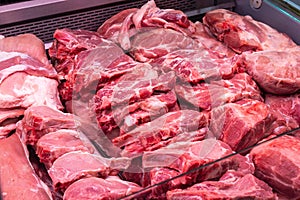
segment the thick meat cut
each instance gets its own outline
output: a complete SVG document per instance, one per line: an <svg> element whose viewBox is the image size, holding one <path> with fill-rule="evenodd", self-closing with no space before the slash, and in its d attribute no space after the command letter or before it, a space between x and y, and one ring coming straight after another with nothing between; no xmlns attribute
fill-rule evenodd
<svg viewBox="0 0 300 200"><path fill-rule="evenodd" d="M189 83L196 84L202 81L206 81L222 79L228 79L232 77L236 70L236 64L237 58L236 56L229 58L218 58L217 55L205 50L198 50L185 49L174 51L151 62L160 66L166 70L170 70L174 71L179 78L183 81Z"/></svg>
<svg viewBox="0 0 300 200"><path fill-rule="evenodd" d="M256 51L265 50L283 50L287 48L294 47L297 45L286 35L277 31L264 23L253 20L250 16L242 16L236 13L223 9L218 9L209 12L203 17L203 22L216 37L221 41L238 53L250 50Z"/></svg>
<svg viewBox="0 0 300 200"><path fill-rule="evenodd" d="M131 131L112 140L115 145L119 147L125 147L121 154L128 157L135 157L141 155L145 151L146 151L154 145L162 141L167 140L177 135L181 134L185 132L190 132L195 131L199 129L208 125L208 115L207 113L190 110L182 110L178 111L170 112L150 122L141 125Z"/></svg>
<svg viewBox="0 0 300 200"><path fill-rule="evenodd" d="M110 39L116 43L119 43L121 47L125 50L130 49L131 45L130 37L143 28L152 27L160 28L171 29L175 30L185 35L191 35L195 30L194 24L188 20L187 16L180 10L168 9L162 9L158 8L153 0L150 0L144 5L139 9L131 9L125 10L115 15L109 19L100 26L97 31L99 33L105 37Z"/></svg>
<svg viewBox="0 0 300 200"><path fill-rule="evenodd" d="M131 39L131 45L130 54L137 60L142 62L146 62L152 60L150 59L155 59L165 55L173 51L181 49L199 49L199 44L191 38L171 29L155 28L150 29L146 29L141 32L134 35Z"/></svg>
<svg viewBox="0 0 300 200"><path fill-rule="evenodd" d="M66 130L60 130L46 134L39 139L36 145L36 152L42 163L44 163L47 168L50 168L53 162L59 157L66 153L74 151L80 151L85 152L94 153L94 149L92 146L83 135L82 133L72 130L64 129Z"/></svg>
<svg viewBox="0 0 300 200"><path fill-rule="evenodd" d="M18 200L16 199L31 200L35 199L44 200L52 200L51 194L49 189L38 177L35 173L31 164L28 157L28 152L25 145L21 142L19 137L15 133L9 137L4 139L0 139L0 174L1 196L6 200Z"/></svg>
<svg viewBox="0 0 300 200"><path fill-rule="evenodd" d="M228 103L222 106L217 107L212 109L211 116L210 130L217 138L228 144L233 150L238 151L248 147L257 143L257 142L271 134L273 130L271 127L276 118L272 114L268 106L260 101L248 99L244 99L234 103Z"/></svg>
<svg viewBox="0 0 300 200"><path fill-rule="evenodd" d="M279 95L291 94L296 92L300 90L300 68L299 70L300 62L300 48L294 48L292 49L288 49L284 51L264 51L244 54L242 60L241 65L246 71L258 84L265 92L271 93Z"/></svg>
<svg viewBox="0 0 300 200"><path fill-rule="evenodd" d="M200 183L194 185L186 189L178 189L172 190L167 192L167 200L176 200L187 199L200 200L207 199L211 200L224 199L256 199L273 200L277 199L276 195L272 193L272 188L265 183L254 176L255 175L249 174L243 176L239 175L235 175L239 173L229 171L220 178L220 181L207 181Z"/></svg>
<svg viewBox="0 0 300 200"><path fill-rule="evenodd" d="M134 183L122 180L116 176L109 176L105 179L93 177L82 179L75 182L68 187L64 194L64 200L91 200L100 199L98 200L105 199L119 199L130 194L138 191L142 189L140 186Z"/></svg>
<svg viewBox="0 0 300 200"><path fill-rule="evenodd" d="M188 84L182 84L178 83L175 87L175 91L181 98L197 107L202 108L200 109L210 110L215 107L228 103L234 102L240 100L244 98L250 98L262 101L261 93L258 87L251 77L245 73L234 74L234 77L228 80L223 80L212 81L209 83L201 83L197 85L193 86Z"/></svg>
<svg viewBox="0 0 300 200"><path fill-rule="evenodd" d="M56 131L62 129L75 129L79 126L75 120L74 115L68 113L64 113L58 110L56 110L46 106L34 106L27 109L24 113L24 118L17 123L17 132L20 136L23 141L27 144L35 145L40 138L44 135L50 132Z"/></svg>
<svg viewBox="0 0 300 200"><path fill-rule="evenodd" d="M110 173L115 173L114 170L119 170L127 168L131 161L125 158L108 159L101 156L79 151L75 151L67 153L56 159L51 167L48 171L49 175L53 182L54 187L56 191L62 190L63 191L72 183L77 180L85 177L89 177L93 176L106 178Z"/></svg>
<svg viewBox="0 0 300 200"><path fill-rule="evenodd" d="M299 199L300 195L300 182L299 173L300 161L299 157L300 145L300 139L295 137L286 135L263 144L256 147L249 153L253 157L253 161L255 165L255 175L262 180L263 180L276 190L278 192L284 195L290 199Z"/></svg>
<svg viewBox="0 0 300 200"><path fill-rule="evenodd" d="M277 117L275 124L276 128L273 133L276 134L280 134L286 131L299 127L300 123L300 95L296 94L288 96L278 96L269 94L265 94L265 103L270 107L270 111Z"/></svg>

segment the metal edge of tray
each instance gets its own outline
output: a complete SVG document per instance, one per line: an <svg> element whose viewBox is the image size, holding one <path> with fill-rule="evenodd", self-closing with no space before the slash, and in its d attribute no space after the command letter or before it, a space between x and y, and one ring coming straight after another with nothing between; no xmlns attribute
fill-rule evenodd
<svg viewBox="0 0 300 200"><path fill-rule="evenodd" d="M121 2L126 0L89 0L88 4L86 1L80 0L33 0L31 1L27 1L8 5L0 6L0 25L3 25L23 21L39 18L67 12L75 11L80 9L84 9L109 4Z"/></svg>

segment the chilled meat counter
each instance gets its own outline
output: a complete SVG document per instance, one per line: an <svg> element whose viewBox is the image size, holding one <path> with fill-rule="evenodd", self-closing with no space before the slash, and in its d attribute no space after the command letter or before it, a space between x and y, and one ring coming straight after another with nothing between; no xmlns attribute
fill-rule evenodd
<svg viewBox="0 0 300 200"><path fill-rule="evenodd" d="M296 0L141 0L105 0L101 1L59 0L0 1L0 200L57 200L120 199L215 200L248 199L281 200L300 199L300 34L300 2Z"/></svg>

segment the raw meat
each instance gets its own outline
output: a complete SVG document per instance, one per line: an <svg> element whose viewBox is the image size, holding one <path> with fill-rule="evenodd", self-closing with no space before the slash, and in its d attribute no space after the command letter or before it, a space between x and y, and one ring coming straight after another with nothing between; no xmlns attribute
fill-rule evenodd
<svg viewBox="0 0 300 200"><path fill-rule="evenodd" d="M256 100L248 99L244 99L234 103L228 103L222 106L217 107L211 110L211 117L210 130L214 135L217 138L228 144L234 151L238 151L248 147L255 144L262 139L266 137L272 133L271 126L276 118L272 114L268 106L262 102Z"/></svg>
<svg viewBox="0 0 300 200"><path fill-rule="evenodd" d="M31 200L35 199L44 200L52 200L51 194L49 189L38 177L35 173L29 161L28 157L28 153L25 145L23 145L19 138L15 133L9 137L1 140L0 141L0 176L1 196L6 200L15 200L19 199L26 200Z"/></svg>
<svg viewBox="0 0 300 200"><path fill-rule="evenodd" d="M129 104L141 99L144 99L151 96L155 91L160 92L165 92L169 91L174 88L175 83L176 79L175 74L171 72L164 74L159 75L157 71L147 64L143 64L131 72L122 77L114 83L108 84L104 87L100 89L97 93L94 98L95 106L95 110L104 110L122 104Z"/></svg>
<svg viewBox="0 0 300 200"><path fill-rule="evenodd" d="M177 188L185 187L185 186L199 182L218 178L229 169L237 170L241 175L252 173L254 172L254 167L252 162L246 157L239 155L232 156L225 159L220 159L233 153L229 146L221 141L214 139L207 139L197 142L178 142L154 151L144 152L143 159L143 168L150 170L150 185L161 183L152 189L151 196L158 198L159 197L164 197L166 191ZM191 169L194 173L188 173L183 176L175 178L177 176L183 173L189 172ZM209 163L213 162L219 160L211 165ZM171 177L173 180L167 182Z"/></svg>
<svg viewBox="0 0 300 200"><path fill-rule="evenodd" d="M185 82L196 84L204 80L208 82L212 80L224 79L228 79L232 77L236 70L236 65L237 57L225 58L219 58L214 54L206 50L197 49L199 50L182 49L184 50L180 50L174 51L153 61L153 64L157 64L166 70L173 70L180 79Z"/></svg>
<svg viewBox="0 0 300 200"><path fill-rule="evenodd" d="M17 123L17 132L21 137L23 141L27 144L35 145L38 140L44 135L50 132L56 131L62 129L76 129L78 126L78 122L75 121L74 115L67 113L63 113L62 111L56 110L46 106L34 106L27 109L24 114L24 118Z"/></svg>
<svg viewBox="0 0 300 200"><path fill-rule="evenodd" d="M135 157L141 155L142 153L161 141L167 140L173 137L182 133L187 132L195 131L199 129L208 125L208 114L203 112L199 112L190 110L179 110L181 111L170 112L150 122L141 125L131 131L112 140L115 145L119 147L125 147L121 154L122 156L131 157Z"/></svg>
<svg viewBox="0 0 300 200"><path fill-rule="evenodd" d="M60 93L63 100L70 100L75 97L88 95L87 100L92 95L99 89L98 85L107 83L112 79L117 78L133 70L133 68L138 67L139 64L133 61L133 59L128 56L123 52L121 48L111 42L107 43L102 43L104 44L93 49L80 52L76 57L74 69L70 71L67 77L66 76L67 81L63 83L60 87Z"/></svg>
<svg viewBox="0 0 300 200"><path fill-rule="evenodd" d="M5 124L7 125L0 126L0 139L4 138L10 135L12 132L13 131L16 129L16 125L15 123L11 123L9 124Z"/></svg>
<svg viewBox="0 0 300 200"><path fill-rule="evenodd" d="M61 109L63 108L58 95L57 87L58 83L56 80L40 76L35 76L29 75L24 72L16 72L7 77L0 85L0 108L17 108L21 107L23 108L27 108L31 106L48 106L54 109Z"/></svg>
<svg viewBox="0 0 300 200"><path fill-rule="evenodd" d="M96 200L107 199L119 199L130 194L138 191L142 189L141 187L134 183L122 180L115 176L109 176L105 179L95 177L85 178L77 181L68 187L64 194L64 200L93 200L98 199Z"/></svg>
<svg viewBox="0 0 300 200"><path fill-rule="evenodd" d="M139 101L129 105L122 105L114 109L113 110L114 119L120 127L120 132L125 133L133 129L139 125L153 120L162 115L168 112L177 105L177 99L176 95L173 91L169 91L171 92L151 96L145 100Z"/></svg>
<svg viewBox="0 0 300 200"><path fill-rule="evenodd" d="M44 163L47 168L50 168L53 162L59 157L66 153L73 151L80 151L85 152L94 153L94 149L90 143L88 142L86 138L84 138L82 133L73 130L69 130L65 129L66 130L57 130L59 131L49 133L41 137L38 141L36 145L36 153L40 159L41 162Z"/></svg>
<svg viewBox="0 0 300 200"><path fill-rule="evenodd" d="M277 199L276 195L272 192L272 188L262 181L258 179L254 176L252 174L248 174L244 176L236 176L234 172L229 171L221 177L220 181L207 181L200 183L194 185L186 189L178 189L172 190L167 192L167 200L176 200L187 199L200 200L207 199L211 200L224 199L256 199L273 200Z"/></svg>
<svg viewBox="0 0 300 200"><path fill-rule="evenodd" d="M146 62L150 61L151 59L155 59L165 55L173 51L181 49L199 49L199 44L191 38L171 29L157 28L153 28L151 29L146 29L134 35L131 39L131 46L130 53L137 61Z"/></svg>
<svg viewBox="0 0 300 200"><path fill-rule="evenodd" d="M284 51L264 51L244 54L241 65L247 72L258 84L264 91L275 94L279 95L290 94L294 93L300 90L300 68L299 70L300 62L300 47L298 48L288 49Z"/></svg>
<svg viewBox="0 0 300 200"><path fill-rule="evenodd" d="M180 83L175 86L175 91L181 98L197 107L207 110L211 110L212 108L217 107L226 103L234 102L240 100L244 98L250 98L262 101L263 99L260 94L261 93L258 87L251 77L245 73L234 74L234 77L228 80L223 80L212 81L209 83L201 83L197 85L193 86L188 84L180 84Z"/></svg>
<svg viewBox="0 0 300 200"><path fill-rule="evenodd" d="M20 108L13 108L7 109L3 108L1 109L0 107L0 124L2 125L6 120L11 119L17 118L23 115L25 110L26 109Z"/></svg>
<svg viewBox="0 0 300 200"><path fill-rule="evenodd" d="M177 31L185 35L191 35L195 30L194 24L190 21L189 21L187 17L182 11L170 9L159 9L153 0L149 1L139 9L131 9L125 10L115 15L109 19L100 26L97 31L106 38L108 38L115 42L120 44L120 45L124 50L128 50L131 46L130 37L143 28L150 27L156 27L161 28L172 29Z"/></svg>
<svg viewBox="0 0 300 200"><path fill-rule="evenodd" d="M273 132L275 134L280 134L286 131L299 127L300 123L300 96L299 94L295 94L290 96L277 96L269 94L265 94L265 103L270 107L270 111L275 115L277 119L276 120L277 127L276 128Z"/></svg>
<svg viewBox="0 0 300 200"><path fill-rule="evenodd" d="M217 38L219 40L225 43L229 47L238 53L251 50L255 51L266 50L284 50L291 47L295 47L296 45L286 34L280 33L274 29L264 23L253 20L250 16L240 16L239 14L223 9L218 9L206 13L203 19L203 23L208 27L212 34L214 34Z"/></svg>
<svg viewBox="0 0 300 200"><path fill-rule="evenodd" d="M90 31L83 30L77 29L79 30L73 30L66 28L58 29L54 32L53 37L55 39L52 45L49 49L49 54L51 58L54 62L54 66L58 73L63 76L68 74L69 71L73 70L75 62L74 61L75 56L82 51L96 48L103 43L105 46L108 41L102 39L98 33Z"/></svg>
<svg viewBox="0 0 300 200"><path fill-rule="evenodd" d="M90 177L92 176L106 178L110 173L114 173L114 170L126 169L129 165L131 161L125 158L113 159L109 159L99 156L95 155L85 152L77 151L67 153L56 159L51 167L48 171L49 175L53 181L53 185L56 191L63 191L71 184L75 181L82 178L86 177Z"/></svg>
<svg viewBox="0 0 300 200"><path fill-rule="evenodd" d="M26 54L15 52L4 52L0 51L0 84L9 76L17 72L25 72L30 75L46 77L57 79L57 74L54 68L50 65L46 65L38 60L29 56Z"/></svg>
<svg viewBox="0 0 300 200"><path fill-rule="evenodd" d="M4 38L0 39L0 51L11 52L17 52L24 53L38 60L46 65L50 65L48 59L46 55L45 47L43 41L36 37L35 35L31 34L20 34L20 35L9 37Z"/></svg>
<svg viewBox="0 0 300 200"><path fill-rule="evenodd" d="M255 175L260 179L266 182L278 192L284 195L290 199L300 199L300 184L299 173L300 161L299 157L300 145L300 139L292 136L285 135L268 142L260 145L252 149L251 153L249 154L253 157L253 161L255 165Z"/></svg>
<svg viewBox="0 0 300 200"><path fill-rule="evenodd" d="M212 35L208 33L210 32L206 30L208 28L205 26L200 22L196 22L195 25L196 31L190 36L199 44L197 45L208 50L212 52L220 58L231 57L235 55L235 52L234 52L229 48L225 45L219 41L215 39L216 38Z"/></svg>

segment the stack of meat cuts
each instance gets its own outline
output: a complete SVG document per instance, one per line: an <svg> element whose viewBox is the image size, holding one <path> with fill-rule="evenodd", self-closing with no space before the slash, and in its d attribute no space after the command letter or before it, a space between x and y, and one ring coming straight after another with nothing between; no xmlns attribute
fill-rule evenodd
<svg viewBox="0 0 300 200"><path fill-rule="evenodd" d="M249 16L241 16L228 10L220 9L207 12L201 21L193 22L180 10L157 8L155 1L151 0L141 7L125 10L113 16L101 25L96 32L84 30L58 29L54 32L54 43L48 51L53 65L48 63L41 41L29 34L0 40L0 113L0 150L0 180L3 199L62 199L67 200L106 199L205 199L209 200L224 199L300 199L299 169L300 158L296 155L300 148L299 130L300 120L300 47L287 36L260 22L256 21ZM28 39L36 42L28 47Z"/></svg>

